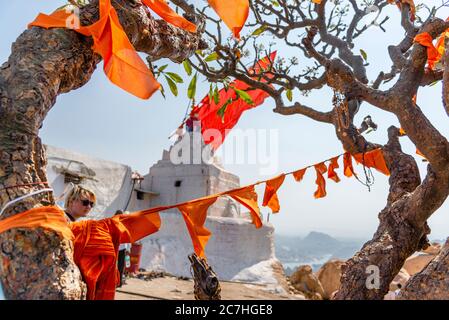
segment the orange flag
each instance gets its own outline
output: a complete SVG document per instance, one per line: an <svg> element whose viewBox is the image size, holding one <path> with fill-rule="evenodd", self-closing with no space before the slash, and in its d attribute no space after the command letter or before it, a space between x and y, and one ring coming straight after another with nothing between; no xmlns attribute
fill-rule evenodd
<svg viewBox="0 0 449 320"><path fill-rule="evenodd" d="M439 59L439 55L438 51L433 44L433 40L430 34L426 32L424 32L415 36L414 41L415 42L427 48L427 55L428 65L430 69L433 69L435 64Z"/></svg>
<svg viewBox="0 0 449 320"><path fill-rule="evenodd" d="M252 185L232 191L226 194L231 197L237 201L250 210L250 213L252 217L252 223L258 228L262 227L262 222L260 216L260 210L258 206L257 199L257 194L254 189L254 185Z"/></svg>
<svg viewBox="0 0 449 320"><path fill-rule="evenodd" d="M236 39L240 39L240 32L244 25L247 19L249 12L249 0L208 0L208 2L218 15L233 33Z"/></svg>
<svg viewBox="0 0 449 320"><path fill-rule="evenodd" d="M84 26L74 30L86 36L92 36L94 42L93 51L101 55L104 61L104 71L110 81L126 91L142 99L148 99L155 91L159 89L160 85L155 79L147 66L139 56L130 42L120 23L116 12L110 0L100 0L99 4L100 12L100 19L96 22L89 26ZM66 19L71 15L63 10L59 10L49 16L41 13L29 26L38 26L46 28L57 27L66 28Z"/></svg>
<svg viewBox="0 0 449 320"><path fill-rule="evenodd" d="M359 163L363 164L367 167L371 168L375 168L378 171L386 175L390 175L390 172L387 166L384 158L382 149L379 148L365 153L365 154L361 153L355 154L353 156L355 160Z"/></svg>
<svg viewBox="0 0 449 320"><path fill-rule="evenodd" d="M340 179L335 171L335 169L339 168L338 160L339 156L332 158L328 167L328 178L333 180L337 183L340 182Z"/></svg>
<svg viewBox="0 0 449 320"><path fill-rule="evenodd" d="M211 198L198 201L193 201L184 205L177 207L182 214L190 235L193 244L194 250L197 255L201 257L205 257L205 248L208 241L211 235L211 233L208 229L203 226L206 220L208 208L216 201L217 197L213 197Z"/></svg>
<svg viewBox="0 0 449 320"><path fill-rule="evenodd" d="M303 168L305 169L296 170L298 171L293 172L293 176L296 181L299 182L302 180L307 169L308 168Z"/></svg>
<svg viewBox="0 0 449 320"><path fill-rule="evenodd" d="M279 201L278 199L277 192L280 187L283 183L285 179L285 174L282 174L277 177L266 181L266 185L263 202L262 206L267 206L271 209L273 213L278 213L280 209Z"/></svg>
<svg viewBox="0 0 449 320"><path fill-rule="evenodd" d="M179 15L173 10L170 7L164 0L142 0L143 3L150 8L163 19L177 27L178 27L190 32L196 32L196 25L187 20L183 17Z"/></svg>
<svg viewBox="0 0 449 320"><path fill-rule="evenodd" d="M323 175L327 170L327 169L326 165L322 162L321 163L314 165L316 172L317 176L316 183L318 187L314 194L315 199L316 198L321 198L326 196L326 184Z"/></svg>
<svg viewBox="0 0 449 320"><path fill-rule="evenodd" d="M346 177L350 177L353 175L355 175L352 163L352 158L350 153L349 152L345 152L343 156L344 166L344 174Z"/></svg>

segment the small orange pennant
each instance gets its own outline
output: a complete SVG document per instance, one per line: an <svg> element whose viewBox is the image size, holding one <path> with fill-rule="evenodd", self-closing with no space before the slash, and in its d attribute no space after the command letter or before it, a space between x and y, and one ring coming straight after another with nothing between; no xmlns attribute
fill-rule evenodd
<svg viewBox="0 0 449 320"><path fill-rule="evenodd" d="M192 240L193 246L196 254L201 257L205 257L205 248L208 241L211 235L211 233L207 228L203 227L207 217L207 211L210 206L216 201L217 197L211 197L213 198L208 198L198 201L193 201L178 207L183 216L190 235Z"/></svg>
<svg viewBox="0 0 449 320"><path fill-rule="evenodd" d="M387 166L384 158L382 149L379 148L374 150L364 153L366 154L360 153L353 155L354 159L359 163L363 164L367 167L371 168L375 168L378 171L386 175L390 175L390 172Z"/></svg>
<svg viewBox="0 0 449 320"><path fill-rule="evenodd" d="M335 169L339 168L338 160L339 156L332 158L328 167L328 178L333 180L337 183L340 182L340 179L335 171Z"/></svg>
<svg viewBox="0 0 449 320"><path fill-rule="evenodd" d="M298 171L293 172L293 176L296 181L299 182L303 179L304 176L307 169L308 168L303 168L305 169L296 170Z"/></svg>
<svg viewBox="0 0 449 320"><path fill-rule="evenodd" d="M208 0L208 2L218 15L228 27L232 31L235 38L240 39L240 32L244 25L247 19L249 12L249 0Z"/></svg>
<svg viewBox="0 0 449 320"><path fill-rule="evenodd" d="M254 189L254 184L243 188L232 191L226 194L231 197L237 201L250 210L250 213L252 218L252 222L255 224L256 228L262 227L262 222L260 216L260 210L258 206L257 199L257 194Z"/></svg>
<svg viewBox="0 0 449 320"><path fill-rule="evenodd" d="M424 32L415 36L414 41L415 42L427 48L427 55L428 65L430 69L433 69L435 64L439 59L439 55L438 51L433 44L433 40L430 34L426 32Z"/></svg>
<svg viewBox="0 0 449 320"><path fill-rule="evenodd" d="M282 174L277 177L266 181L266 185L263 202L262 206L267 206L271 209L273 213L278 213L280 209L279 201L278 199L277 192L280 187L283 183L285 179L285 176L286 175Z"/></svg>
<svg viewBox="0 0 449 320"><path fill-rule="evenodd" d="M343 156L344 166L344 174L346 177L350 177L353 175L355 175L352 163L352 157L350 153L349 152L345 152Z"/></svg>
<svg viewBox="0 0 449 320"><path fill-rule="evenodd" d="M327 169L326 165L322 161L321 163L314 165L316 172L317 176L316 183L318 187L314 194L315 199L316 198L321 198L326 196L326 183L323 174L326 173Z"/></svg>

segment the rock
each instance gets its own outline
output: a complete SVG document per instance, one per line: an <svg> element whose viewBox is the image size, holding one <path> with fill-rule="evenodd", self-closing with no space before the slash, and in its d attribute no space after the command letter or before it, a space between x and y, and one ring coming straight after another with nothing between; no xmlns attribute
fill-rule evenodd
<svg viewBox="0 0 449 320"><path fill-rule="evenodd" d="M427 264L437 255L425 253L420 253L418 254L410 257L406 260L404 264L403 269L405 269L410 276L411 276L419 272L427 266Z"/></svg>
<svg viewBox="0 0 449 320"><path fill-rule="evenodd" d="M323 287L318 279L314 274L311 267L308 265L301 265L303 266L298 266L294 273L290 277L290 281L294 288L299 291L303 293L308 299L317 300L322 300L324 293Z"/></svg>
<svg viewBox="0 0 449 320"><path fill-rule="evenodd" d="M341 269L342 266L345 262L342 260L336 259L332 259L327 262L320 268L316 274L318 279L320 282L324 291L323 299L331 299L332 293L338 290L340 285L340 280L342 272Z"/></svg>
<svg viewBox="0 0 449 320"><path fill-rule="evenodd" d="M431 245L426 249L422 251L422 252L434 255L436 255L440 252L441 246L441 245L437 243L434 243Z"/></svg>
<svg viewBox="0 0 449 320"><path fill-rule="evenodd" d="M390 291L384 296L384 300L396 300L396 293L394 291Z"/></svg>
<svg viewBox="0 0 449 320"><path fill-rule="evenodd" d="M409 281L410 276L406 270L407 269L402 268L393 280L390 285L389 289L390 291L394 291L398 289L400 289L398 285L399 284L403 289L408 279Z"/></svg>

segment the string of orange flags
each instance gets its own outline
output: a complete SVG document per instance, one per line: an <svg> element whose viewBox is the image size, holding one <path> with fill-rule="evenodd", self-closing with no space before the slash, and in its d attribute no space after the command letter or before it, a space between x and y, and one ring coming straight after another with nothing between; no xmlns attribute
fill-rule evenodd
<svg viewBox="0 0 449 320"><path fill-rule="evenodd" d="M256 182L245 186L181 203L151 208L131 213L127 215L117 215L110 219L118 219L127 231L128 236L134 241L157 231L160 225L159 213L176 207L183 216L195 253L201 257L205 257L205 248L212 233L204 225L206 220L208 208L221 196L229 196L248 209L253 223L257 229L263 226L258 201L258 197L254 186L266 183L262 206L270 208L274 214L281 210L277 193L288 175L292 175L297 182L301 182L308 168L314 168L317 176L316 180L317 188L314 194L314 198L321 198L326 196L326 181L324 176L327 172L327 178L337 182L341 181L335 170L339 168L338 159L343 155L343 174L347 177L358 177L354 171L352 159L368 168L373 168L386 175L390 174L383 155L383 151L379 148L363 153L351 155L347 152L323 161L291 172L281 174L273 178ZM61 234L66 238L71 239L70 231L63 225L64 217L63 211L56 207L42 207L41 210L33 210L10 217L0 221L0 233L13 228L23 227L32 228L42 227L53 230ZM49 217L48 212L52 212L53 216ZM328 167L325 162L329 162Z"/></svg>

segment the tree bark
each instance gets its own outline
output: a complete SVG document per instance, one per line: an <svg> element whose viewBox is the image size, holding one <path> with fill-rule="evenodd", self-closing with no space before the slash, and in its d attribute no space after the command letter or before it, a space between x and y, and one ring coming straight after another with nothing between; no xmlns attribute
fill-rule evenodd
<svg viewBox="0 0 449 320"><path fill-rule="evenodd" d="M71 30L63 29L46 29L34 27L23 32L13 44L10 58L0 67L0 205L29 193L47 187L43 183L47 181L45 169L46 156L38 135L39 130L46 115L56 102L57 95L79 88L88 82L97 65L102 59L91 50L92 40ZM41 229L26 229L16 228L0 234L0 278L7 299L85 299L86 287L82 281L80 273L73 260L73 247L70 241L61 239L55 232ZM195 50L204 48L200 33L192 34L172 26L163 21L154 20L139 1L116 0L113 3L116 8L125 31L137 50L148 54L151 61L166 57L178 63L193 54ZM3 219L29 209L54 203L53 194L43 193L24 200L8 208L0 218ZM81 9L80 20L83 25L90 24L98 19L98 0Z"/></svg>
<svg viewBox="0 0 449 320"><path fill-rule="evenodd" d="M390 191L386 206L379 214L379 226L372 240L368 241L354 257L348 260L342 269L341 287L333 299L374 299L381 300L388 291L390 284L401 268L407 258L415 252L424 249L428 246L427 234L431 232L425 220L418 220L415 212L425 210L429 216L442 205L448 194L449 186L447 175L437 175L429 164L427 178L421 183L419 171L415 161L412 157L403 153L398 140L398 128L390 127L389 132L389 142L383 148L387 163L391 173L390 180Z"/></svg>
<svg viewBox="0 0 449 320"><path fill-rule="evenodd" d="M411 278L409 280L406 285L401 291L397 299L400 300L448 300L449 298L449 237L445 244L437 256L420 272L416 274Z"/></svg>

